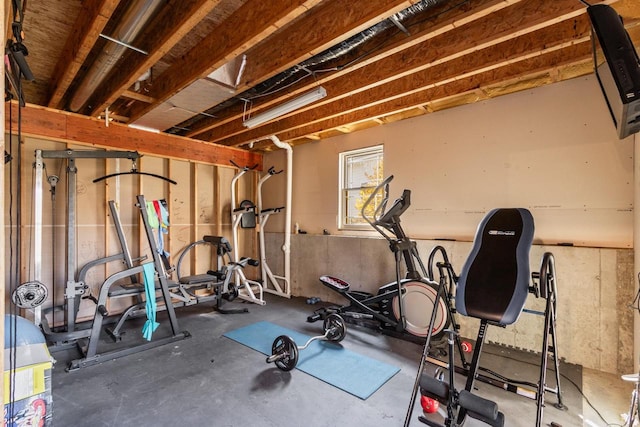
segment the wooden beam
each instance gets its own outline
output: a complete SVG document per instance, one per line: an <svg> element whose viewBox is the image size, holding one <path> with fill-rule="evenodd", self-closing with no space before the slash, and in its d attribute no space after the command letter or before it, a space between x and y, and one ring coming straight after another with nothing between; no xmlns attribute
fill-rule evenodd
<svg viewBox="0 0 640 427"><path fill-rule="evenodd" d="M141 55L136 52L128 51L121 62L127 67L119 67L117 73L111 73L105 82L95 94L89 99L88 104L93 106L91 112L93 116L100 114L128 89L136 80L156 63L212 11L219 4L221 0L171 0L162 10L158 18L136 38L138 48L150 53L146 55ZM151 103L155 101L152 96L142 102Z"/></svg>
<svg viewBox="0 0 640 427"><path fill-rule="evenodd" d="M304 81L289 88L286 93L282 92L260 98L260 104L252 108L254 113L273 106L289 98L310 90L311 88L341 77L360 68L381 60L393 54L420 44L431 38L459 27L517 2L518 0L505 1L501 0L469 0L453 8L448 4L441 4L430 10L435 19L421 20L411 26L411 36L407 37L404 33L400 32L386 41L384 47L377 47L373 52L369 52L370 47L365 45L351 54L359 59L347 67L317 75L313 80L308 82ZM196 136L200 139L206 140L208 136L201 134L216 127L221 126L243 117L245 113L243 104L236 107L230 107L226 111L218 113L216 118L206 118L198 121L186 135L190 137Z"/></svg>
<svg viewBox="0 0 640 427"><path fill-rule="evenodd" d="M382 103L433 87L468 78L474 75L513 64L578 43L588 43L590 39L590 23L588 17L584 15L574 20L561 22L556 25L490 47L456 59L383 84L368 92L360 92L323 106L251 130L238 136L237 144L241 144L248 139L261 139L272 134L292 129L317 121L333 117ZM224 143L235 145L233 137L225 139Z"/></svg>
<svg viewBox="0 0 640 427"><path fill-rule="evenodd" d="M150 95L156 99L155 103L148 105L138 105L133 107L130 114L133 122L196 80L204 77L231 60L241 54L261 40L267 38L279 28L300 15L320 0L274 0L270 1L256 0L248 0L233 14L188 52L176 60L163 74L162 78L154 83Z"/></svg>
<svg viewBox="0 0 640 427"><path fill-rule="evenodd" d="M246 52L248 66L236 91L242 92L294 65L299 63L365 29L391 15L410 6L413 2L409 0L373 0L355 3L351 0L335 0L327 2L323 2L295 21L270 37L247 50L247 46L232 56ZM173 71L169 78L161 80L157 86L161 93L153 92L151 95L163 101L197 78L193 73L201 67L193 65L202 62L202 57L210 57L211 48L203 51L199 45L192 50L197 53L191 62L179 62L172 64ZM242 18L242 27L238 27L239 23L224 32L214 32L208 38L230 37L234 34L244 32L239 28L248 28L247 34L252 34L251 30L260 15L252 8L248 17L245 12ZM133 109L130 115L133 121L151 109L150 105ZM172 76L178 76L182 84L171 84ZM274 8L273 2L268 2L268 10ZM172 89L161 90L163 85ZM207 70L213 71L209 64ZM190 75L187 70L193 70Z"/></svg>
<svg viewBox="0 0 640 427"><path fill-rule="evenodd" d="M139 101L148 103L152 103L155 102L155 98L140 93L129 90L125 90L121 95L122 97L132 99Z"/></svg>
<svg viewBox="0 0 640 427"><path fill-rule="evenodd" d="M456 80L446 84L430 88L363 109L330 118L305 126L281 133L277 135L282 141L291 141L312 134L329 130L345 125L401 112L422 105L427 101L442 100L468 92L473 93L479 89L499 85L506 85L510 82L521 80L550 71L557 67L568 66L591 61L591 43L581 43L576 45L572 45L559 50L554 50L547 54L536 56L518 63L485 72L460 80Z"/></svg>
<svg viewBox="0 0 640 427"><path fill-rule="evenodd" d="M414 1L402 0L369 0L365 2L355 2L351 0L334 0L328 2L324 2L292 24L278 32L274 36L250 49L247 53L248 60L251 65L243 75L241 86L249 88L339 43L402 10L412 5Z"/></svg>
<svg viewBox="0 0 640 427"><path fill-rule="evenodd" d="M322 83L330 96L304 109L297 110L295 114L272 123L248 130L237 120L198 135L198 139L209 141L235 145L271 134L276 134L314 120L320 120L334 113L324 113L325 105L340 102L352 105L358 100L363 108L371 102L382 102L382 94L392 97L402 95L402 91L414 91L435 82L431 68L452 62L450 78L468 73L470 68L466 62L470 61L479 68L486 55L488 66L494 66L507 58L508 54L502 54L502 49L508 48L515 60L522 60L523 50L533 55L538 54L548 45L557 45L563 41L572 43L589 32L588 21L584 13L578 18L565 20L564 16L574 17L577 12L573 0L559 0L548 10L540 8L537 2L522 2L501 10L475 21L473 25L467 25L428 40L407 50L396 53L368 66L360 68L339 78ZM403 89L382 91L381 86L390 87L389 83L402 79ZM562 30L557 34L555 25L548 32L544 29L555 24ZM487 50L494 46L501 46L497 49ZM514 43L504 44L514 39ZM457 60L465 57L464 61Z"/></svg>
<svg viewBox="0 0 640 427"><path fill-rule="evenodd" d="M87 0L82 2L82 8L74 25L75 29L66 40L65 45L55 67L52 78L51 91L47 105L52 108L61 108L63 96L73 81L96 41L121 0Z"/></svg>
<svg viewBox="0 0 640 427"><path fill-rule="evenodd" d="M244 150L204 142L167 134L142 131L120 124L112 123L107 127L102 120L29 104L21 110L22 121L21 126L22 134L48 139L102 148L134 151L155 156L225 166L230 166L231 159L238 164L258 164L258 170L262 170L262 155ZM5 122L6 129L17 129L18 105L14 102L6 103ZM13 113L9 114L8 108L13 108ZM11 115L13 122L8 122Z"/></svg>

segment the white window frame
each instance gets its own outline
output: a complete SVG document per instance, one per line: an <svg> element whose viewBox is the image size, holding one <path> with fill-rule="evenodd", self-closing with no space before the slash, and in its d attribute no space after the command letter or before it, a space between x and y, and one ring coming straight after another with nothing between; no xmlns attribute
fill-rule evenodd
<svg viewBox="0 0 640 427"><path fill-rule="evenodd" d="M371 226L362 219L360 212L357 212L357 216L348 214L348 196L350 192L366 190L375 188L384 178L383 173L378 173L378 182L362 183L358 186L349 186L347 173L349 172L348 163L354 159L375 156L380 156L382 160L382 168L384 171L384 154L383 145L377 145L343 152L339 153L339 175L338 228L342 230L370 230ZM354 223L349 220L352 218L357 218L362 222Z"/></svg>

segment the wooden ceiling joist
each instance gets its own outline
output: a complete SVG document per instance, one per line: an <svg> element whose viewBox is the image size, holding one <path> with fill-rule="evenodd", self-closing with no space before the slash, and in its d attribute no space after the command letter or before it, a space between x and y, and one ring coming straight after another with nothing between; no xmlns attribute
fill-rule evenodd
<svg viewBox="0 0 640 427"><path fill-rule="evenodd" d="M240 51L246 51L247 67L236 92L242 92L261 82L365 29L384 18L411 5L412 1L402 0L372 0L362 3L355 3L350 0L337 0L321 4L278 32L273 23L264 22L264 30L255 24L263 22L257 17L275 15L274 11L283 2L260 2L256 5L251 2L247 2L242 8L242 15L238 22L228 19L228 25L235 25L234 31L224 30L225 34L243 34L256 35L249 40L255 45L247 50L247 40L241 43L242 47L236 51L226 46L217 46L222 60L218 63L211 60L211 49L207 40L201 43L185 56L193 59L189 62L182 60L177 62L167 71L168 75L152 91L151 95L160 101L164 101L184 87L186 83L203 76L215 70L209 65L213 62L220 65L239 54ZM156 106L148 105L134 108L130 116L135 120ZM264 42L256 43L264 38L263 32L271 28L274 35ZM298 17L300 11L295 10L291 12L292 18ZM284 24L281 17L278 24ZM319 27L319 21L325 24ZM249 3L254 6L248 9ZM211 38L215 39L215 31Z"/></svg>
<svg viewBox="0 0 640 427"><path fill-rule="evenodd" d="M261 0L249 0L220 25L221 27L212 32L165 71L162 79L152 86L150 95L156 99L155 103L148 105L133 106L130 116L133 122L177 93L195 80L206 76L274 32L281 26L294 19L318 2L318 0L282 0L266 2ZM220 36L225 33L225 37Z"/></svg>
<svg viewBox="0 0 640 427"><path fill-rule="evenodd" d="M593 69L576 52L590 49L590 29L586 2L574 0L466 0L462 1L374 0L355 2L348 0L165 0L131 44L149 54L126 49L112 72L89 93L84 93L80 113L95 119L100 115L121 123L135 122L141 118L157 127L208 143L250 147L251 152L267 149L262 139L274 133L296 144L358 130L591 73ZM27 103L63 108L70 99L76 100L86 76L93 77L92 63L107 42L98 37L123 23L128 3L121 0L92 0L68 2L44 0L29 4L24 23L30 54L28 60L37 80L22 85ZM250 130L242 121L322 85L329 96ZM610 4L621 17L636 48L639 40L640 5L639 0L588 0L590 4ZM222 82L214 91L205 81L216 69ZM242 57L243 74L237 75L230 65L239 66ZM393 16L399 18L403 28L393 25ZM537 77L531 73L543 69Z"/></svg>
<svg viewBox="0 0 640 427"><path fill-rule="evenodd" d="M93 106L91 112L94 117L100 114L128 89L134 84L139 77L145 73L216 7L221 0L177 0L174 5L165 7L156 21L142 32L139 38L139 48L150 53L146 56L130 50L122 61L127 67L120 67L117 73L113 73L90 99L88 104ZM154 99L152 95L149 99Z"/></svg>
<svg viewBox="0 0 640 427"><path fill-rule="evenodd" d="M454 9L447 3L437 6L432 12L434 19L422 21L411 27L411 36L407 37L404 33L399 32L395 37L386 41L384 46L373 52L369 53L366 57L347 68L321 74L312 81L291 87L287 92L261 98L260 105L256 107L255 112L268 108L285 99L302 93L308 90L313 86L323 84L380 60L400 51L410 48L438 35L485 16L519 1L515 0L508 1L500 0L471 0ZM244 111L242 106L229 108L230 114L215 118L204 118L185 135L205 140L209 137L200 135L212 129L243 117Z"/></svg>
<svg viewBox="0 0 640 427"><path fill-rule="evenodd" d="M60 108L65 93L75 78L83 63L121 0L87 0L82 3L82 10L78 17L74 26L75 30L66 41L62 54L59 58L53 73L52 91L47 105L52 108Z"/></svg>
<svg viewBox="0 0 640 427"><path fill-rule="evenodd" d="M369 66L360 68L338 79L334 79L323 84L329 96L323 100L314 104L312 113L302 108L293 115L281 119L275 124L268 124L247 131L237 120L199 135L198 139L232 145L240 145L249 140L260 139L266 135L289 129L336 114L336 108L342 112L376 103L414 91L429 85L444 83L444 79L460 78L479 69L495 67L507 61L519 61L530 55L539 55L543 50L538 46L544 46L548 49L567 40L573 43L585 40L589 33L589 24L586 16L565 20L559 18L573 15L573 5L571 0L557 1L559 7L549 12L532 6L529 2L519 3L483 18L470 26L464 26L433 38L411 49L387 57ZM527 31L529 27L513 18L515 12L511 8L525 9L531 14L532 32ZM518 37L510 39L514 27L520 28ZM547 24L558 23L550 26L541 26L542 21ZM216 135L225 135L224 140Z"/></svg>
<svg viewBox="0 0 640 427"><path fill-rule="evenodd" d="M309 125L276 134L283 141L294 140L306 135L343 126L347 124L369 120L377 117L390 115L416 107L432 100L441 100L467 92L474 93L479 89L496 85L502 85L511 80L521 80L533 75L538 75L551 72L555 67L579 64L591 61L591 47L589 43L581 43L558 50L554 50L547 54L535 56L516 64L484 72L480 74L427 89L363 109L359 109L349 113L336 116Z"/></svg>

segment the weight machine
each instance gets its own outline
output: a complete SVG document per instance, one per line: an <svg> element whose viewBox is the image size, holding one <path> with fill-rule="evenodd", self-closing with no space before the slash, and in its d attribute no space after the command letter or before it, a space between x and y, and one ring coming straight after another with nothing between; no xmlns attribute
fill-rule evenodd
<svg viewBox="0 0 640 427"><path fill-rule="evenodd" d="M51 309L53 314L58 309L64 310L64 324L61 328L48 324L47 318L42 316L42 310L41 306L34 307L34 323L41 327L48 341L58 345L84 337L88 336L90 331L78 329L76 323L76 319L81 299L88 289L84 282L76 280L77 261L76 232L76 214L77 159L117 159L124 158L134 161L141 157L139 153L128 151L67 150L66 150L36 150L34 168L35 172L34 181L34 238L33 281L41 284L42 272L43 187L43 176L45 167L44 159L62 159L67 161L67 180L66 255L66 281L64 289L64 303L62 307L55 307L55 300ZM58 176L53 175L48 177L52 196L54 198L56 186L59 180ZM124 250L122 254L114 255L114 259L124 259ZM126 260L128 268L132 266L130 259Z"/></svg>
<svg viewBox="0 0 640 427"><path fill-rule="evenodd" d="M167 275L170 294L174 308L189 306L212 301L216 303L215 310L221 314L242 313L248 312L248 308L223 308L225 301L231 301L238 296L238 290L231 281L234 271L243 268L253 260L246 258L237 263L231 260L231 246L226 238L217 236L204 236L203 239L192 243L182 252L176 265L177 281L170 279L171 273L165 268L163 274ZM146 313L146 304L141 299L142 285L136 281L134 276L130 285L121 285L109 291L107 297L112 298L127 296L134 296L138 299L138 303L130 306L119 316L116 326L106 328L107 334L115 341L122 339L123 332L121 330L127 319L141 316ZM218 270L210 270L205 273L192 275L181 275L181 265L186 254L200 243L214 246L218 262ZM92 297L104 316L109 316L106 308L106 301L101 301ZM163 258L160 254L164 267L169 261ZM112 211L112 215L117 219L117 212ZM164 306L160 306L157 310L164 310ZM92 266L86 265L87 270Z"/></svg>
<svg viewBox="0 0 640 427"><path fill-rule="evenodd" d="M77 264L76 231L76 160L83 158L93 159L126 158L133 162L133 168L127 172L120 172L97 178L93 182L121 175L147 175L175 184L172 180L158 175L137 171L135 160L141 157L137 152L87 151L62 150L58 151L36 150L34 186L35 248L35 280L24 285L15 292L14 299L22 307L33 308L36 320L54 350L77 345L84 357L70 363L71 370L123 356L188 337L188 331L180 332L174 308L214 300L219 312L244 312L248 310L222 309L223 301L232 299L238 292L231 280L243 268L254 261L250 259L243 259L237 262L231 260L210 274L180 277L178 282L169 280L169 272L155 242L146 209L146 203L143 196L138 196L138 205L151 249L157 278L156 290L160 291L164 304L157 309L167 310L171 329L171 336L148 343L105 353L98 353L98 344L102 326L115 320L107 310L107 299L121 297L134 297L138 301L123 312L114 328L106 328L107 333L116 341L121 339L121 328L127 318L145 313L142 287L138 277L142 271L140 264L147 256L134 259L131 255L114 201L108 203L121 249L120 253L89 262L76 273ZM64 323L58 326L49 324L47 317L41 315L41 304L45 301L47 288L41 284L43 175L45 170L44 160L50 158L67 160L67 276L63 306L59 308L54 306L52 310L64 310ZM91 295L86 280L91 269L115 261L125 264L125 270L112 275L101 285L98 297ZM82 299L89 299L96 304L93 320L79 323L77 317ZM231 249L226 239L206 236L205 240L222 248L222 255L231 253ZM53 198L59 177L52 175L48 178ZM194 292L196 288L214 290L210 295L199 295Z"/></svg>
<svg viewBox="0 0 640 427"><path fill-rule="evenodd" d="M147 294L145 299L156 298L155 291L159 290L164 304L163 308L167 311L171 332L168 336L128 347L120 348L102 353L97 352L103 325L109 314L105 306L109 297L120 296L140 296L140 286L127 286L122 284L124 279L136 277L144 272L144 265L133 266L109 276L101 286L96 302L96 309L89 335L77 341L78 347L82 354L81 358L71 361L68 368L69 372L75 370L139 352L184 339L190 337L190 333L186 331L179 331L179 326L172 301L169 279L155 241L153 230L150 225L144 196L138 194L136 206L139 210L153 260L155 283L151 285L154 290L153 295Z"/></svg>
<svg viewBox="0 0 640 427"><path fill-rule="evenodd" d="M240 167L232 161L230 162L239 169L232 179L231 184L231 212L233 243L234 259L239 260L239 228L256 228L256 208L254 204L249 201L245 200L236 209L236 185L239 179L246 173L251 170L255 169L258 165L251 167ZM265 305L266 303L263 298L263 286L258 282L247 278L242 270L236 270L234 274L236 286L239 288L239 294L237 298L260 305Z"/></svg>
<svg viewBox="0 0 640 427"><path fill-rule="evenodd" d="M83 357L71 362L68 369L70 371L124 356L189 337L189 333L185 331L177 333L178 325L175 315L175 308L203 303L209 301L216 301L216 311L224 314L246 312L247 308L237 309L221 308L225 300L232 300L235 288L230 282L234 271L245 267L251 259L245 259L237 263L230 260L231 247L225 237L205 236L201 242L216 246L216 253L220 259L217 271L209 271L205 274L180 276L180 268L183 252L176 268L179 278L178 282L170 279L171 272L166 267L167 262L158 249L149 220L144 197L138 196L136 205L139 209L153 258L156 279L155 290L161 292L161 303L155 311L167 311L172 332L170 336L151 342L131 346L127 348L100 353L98 348L103 324L114 322L115 316L111 316L107 308L107 301L112 298L133 297L138 301L118 315L115 327L106 327L105 332L116 342L121 340L124 332L120 331L128 318L149 314L147 304L149 298L157 299L154 291L153 295L146 294L145 302L142 297L146 291L137 278L143 267L138 262L146 260L146 255L135 260L131 257L114 201L109 201L109 206L123 253L95 260L83 266L78 273L78 283L84 283L89 271L94 267L113 261L125 261L128 268L109 277L101 286L97 297L87 296L96 303L95 313L86 337L76 340ZM197 295L198 290L207 290L205 295ZM226 254L228 262L222 262Z"/></svg>
<svg viewBox="0 0 640 427"><path fill-rule="evenodd" d="M264 209L262 201L262 186L268 179L283 172L283 170L277 171L272 165L264 176L258 181L258 203L257 207L259 216L259 227L258 231L259 235L261 275L262 283L264 291L281 296L289 298L291 296L290 283L290 279L285 268L284 276L275 275L272 271L267 262L265 236L265 228L270 216L281 212L285 207L280 207ZM282 249L284 253L286 249L284 245Z"/></svg>

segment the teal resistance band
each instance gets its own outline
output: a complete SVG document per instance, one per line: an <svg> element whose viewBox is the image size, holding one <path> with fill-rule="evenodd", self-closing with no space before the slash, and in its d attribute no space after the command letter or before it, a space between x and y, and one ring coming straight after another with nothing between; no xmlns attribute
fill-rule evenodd
<svg viewBox="0 0 640 427"><path fill-rule="evenodd" d="M146 296L146 307L147 319L142 329L143 337L150 342L153 332L157 329L159 324L156 320L156 308L157 308L155 292L155 268L154 263L143 264L144 283Z"/></svg>

